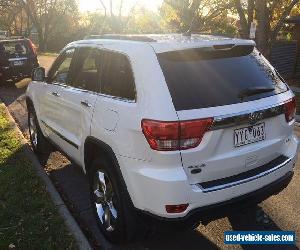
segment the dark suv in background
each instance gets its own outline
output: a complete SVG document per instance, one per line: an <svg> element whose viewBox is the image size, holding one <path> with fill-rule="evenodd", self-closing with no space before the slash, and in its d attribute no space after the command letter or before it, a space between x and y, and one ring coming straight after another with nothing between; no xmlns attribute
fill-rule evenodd
<svg viewBox="0 0 300 250"><path fill-rule="evenodd" d="M32 42L28 39L8 39L4 40L0 40L0 83L4 82L8 80L12 80L16 81L21 80L27 77L31 77L32 70L39 66L36 52L35 47Z"/></svg>

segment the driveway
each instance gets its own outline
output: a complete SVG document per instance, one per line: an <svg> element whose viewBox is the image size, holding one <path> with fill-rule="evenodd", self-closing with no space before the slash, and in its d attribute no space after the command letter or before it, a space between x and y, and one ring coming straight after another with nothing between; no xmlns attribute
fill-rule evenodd
<svg viewBox="0 0 300 250"><path fill-rule="evenodd" d="M46 69L46 70L50 70L49 69L54 61L55 59L55 57L51 56L39 56L38 58L40 65Z"/></svg>
<svg viewBox="0 0 300 250"><path fill-rule="evenodd" d="M97 228L91 213L91 206L89 201L88 184L86 179L80 168L71 163L57 151L48 156L44 156L40 161L49 175L68 206L70 210L94 247L96 249L100 248L105 249L298 249L300 242L298 241L298 247L294 246L248 246L232 245L228 246L223 244L223 232L229 230L254 230L258 231L265 230L295 230L297 235L300 236L300 163L297 164L295 175L291 184L280 194L269 198L258 206L233 214L228 217L214 221L205 226L201 224L196 230L178 234L173 233L167 234L158 233L150 236L144 241L134 245L125 247L116 247L109 244L103 237ZM24 134L28 139L27 114L24 96L24 89L16 89L14 85L0 85L0 97L8 107L10 111L15 118ZM53 58L49 57L39 57L41 65L48 67L52 64ZM296 128L296 132L300 137L300 128Z"/></svg>

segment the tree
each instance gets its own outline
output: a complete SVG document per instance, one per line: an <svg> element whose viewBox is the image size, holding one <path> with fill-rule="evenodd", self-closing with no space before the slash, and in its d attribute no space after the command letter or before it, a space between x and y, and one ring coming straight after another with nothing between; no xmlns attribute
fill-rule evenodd
<svg viewBox="0 0 300 250"><path fill-rule="evenodd" d="M257 23L257 31L256 36L258 48L265 54L268 55L270 47L270 44L274 42L283 26L285 20L291 13L295 8L299 7L299 0L238 0L234 0L234 10L238 13L240 21L240 35L244 38L249 38L249 32L251 23L256 17Z"/></svg>
<svg viewBox="0 0 300 250"><path fill-rule="evenodd" d="M128 24L133 15L133 14L135 10L138 6L139 0L137 0L133 3L128 12L129 13L123 14L125 13L124 4L124 0L110 0L106 1L102 0L99 0L100 4L104 11L104 21L100 27L102 27L100 32L96 32L99 33L104 33L108 31L112 33L125 33L128 28Z"/></svg>
<svg viewBox="0 0 300 250"><path fill-rule="evenodd" d="M234 5L239 16L240 22L240 36L243 38L249 38L250 29L251 23L252 23L254 19L255 1L255 0L242 1L240 0L234 0ZM245 12L245 8L247 9Z"/></svg>
<svg viewBox="0 0 300 250"><path fill-rule="evenodd" d="M64 19L66 15L76 15L78 9L77 5L76 0L18 0L20 5L22 6L36 29L38 34L39 43L39 47L41 51L47 50L47 45L49 38L53 33L57 27Z"/></svg>
<svg viewBox="0 0 300 250"><path fill-rule="evenodd" d="M125 30L129 33L161 33L162 31L161 27L160 26L160 16L156 13L150 10L148 10L144 7L139 7L141 8L136 8L132 14L132 16L129 21L127 26L127 30Z"/></svg>
<svg viewBox="0 0 300 250"><path fill-rule="evenodd" d="M161 15L163 19L163 25L171 30L183 33L189 30L195 32L211 31L216 28L215 21L221 17L227 19L227 14L233 3L229 0L165 0L160 10Z"/></svg>
<svg viewBox="0 0 300 250"><path fill-rule="evenodd" d="M6 30L13 34L18 32L16 30L19 23L18 22L18 16L21 12L22 14L22 9L18 3L16 1L12 0L0 0L0 28Z"/></svg>

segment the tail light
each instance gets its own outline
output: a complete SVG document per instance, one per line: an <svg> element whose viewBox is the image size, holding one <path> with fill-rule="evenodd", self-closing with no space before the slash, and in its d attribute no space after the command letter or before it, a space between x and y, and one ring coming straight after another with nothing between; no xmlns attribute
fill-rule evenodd
<svg viewBox="0 0 300 250"><path fill-rule="evenodd" d="M213 122L213 118L207 118L203 119L193 120L187 121L183 121L167 122L151 120L146 119L142 120L142 130L151 148L155 150L162 151L166 151L183 150L197 147L201 142L204 135L210 128Z"/></svg>
<svg viewBox="0 0 300 250"><path fill-rule="evenodd" d="M295 97L294 97L284 104L285 114L286 121L288 122L292 121L295 117L296 113L296 101Z"/></svg>
<svg viewBox="0 0 300 250"><path fill-rule="evenodd" d="M34 55L38 54L37 53L36 50L36 46L34 44L30 39L29 41L29 45Z"/></svg>

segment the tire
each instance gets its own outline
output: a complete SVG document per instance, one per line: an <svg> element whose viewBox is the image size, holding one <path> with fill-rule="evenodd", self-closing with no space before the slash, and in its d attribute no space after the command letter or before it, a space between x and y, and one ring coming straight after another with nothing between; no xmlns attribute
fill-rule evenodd
<svg viewBox="0 0 300 250"><path fill-rule="evenodd" d="M35 110L34 110L33 106L28 106L28 123L30 139L31 144L33 149L35 153L40 154L45 154L50 152L50 148L51 148L48 141L47 140L44 136L41 130L37 119Z"/></svg>
<svg viewBox="0 0 300 250"><path fill-rule="evenodd" d="M102 232L109 241L113 243L127 243L135 241L141 237L141 232L143 232L145 228L138 228L144 223L138 223L139 219L134 212L132 203L126 187L118 168L113 162L112 160L97 157L92 162L88 175L90 186L92 208L99 227Z"/></svg>

